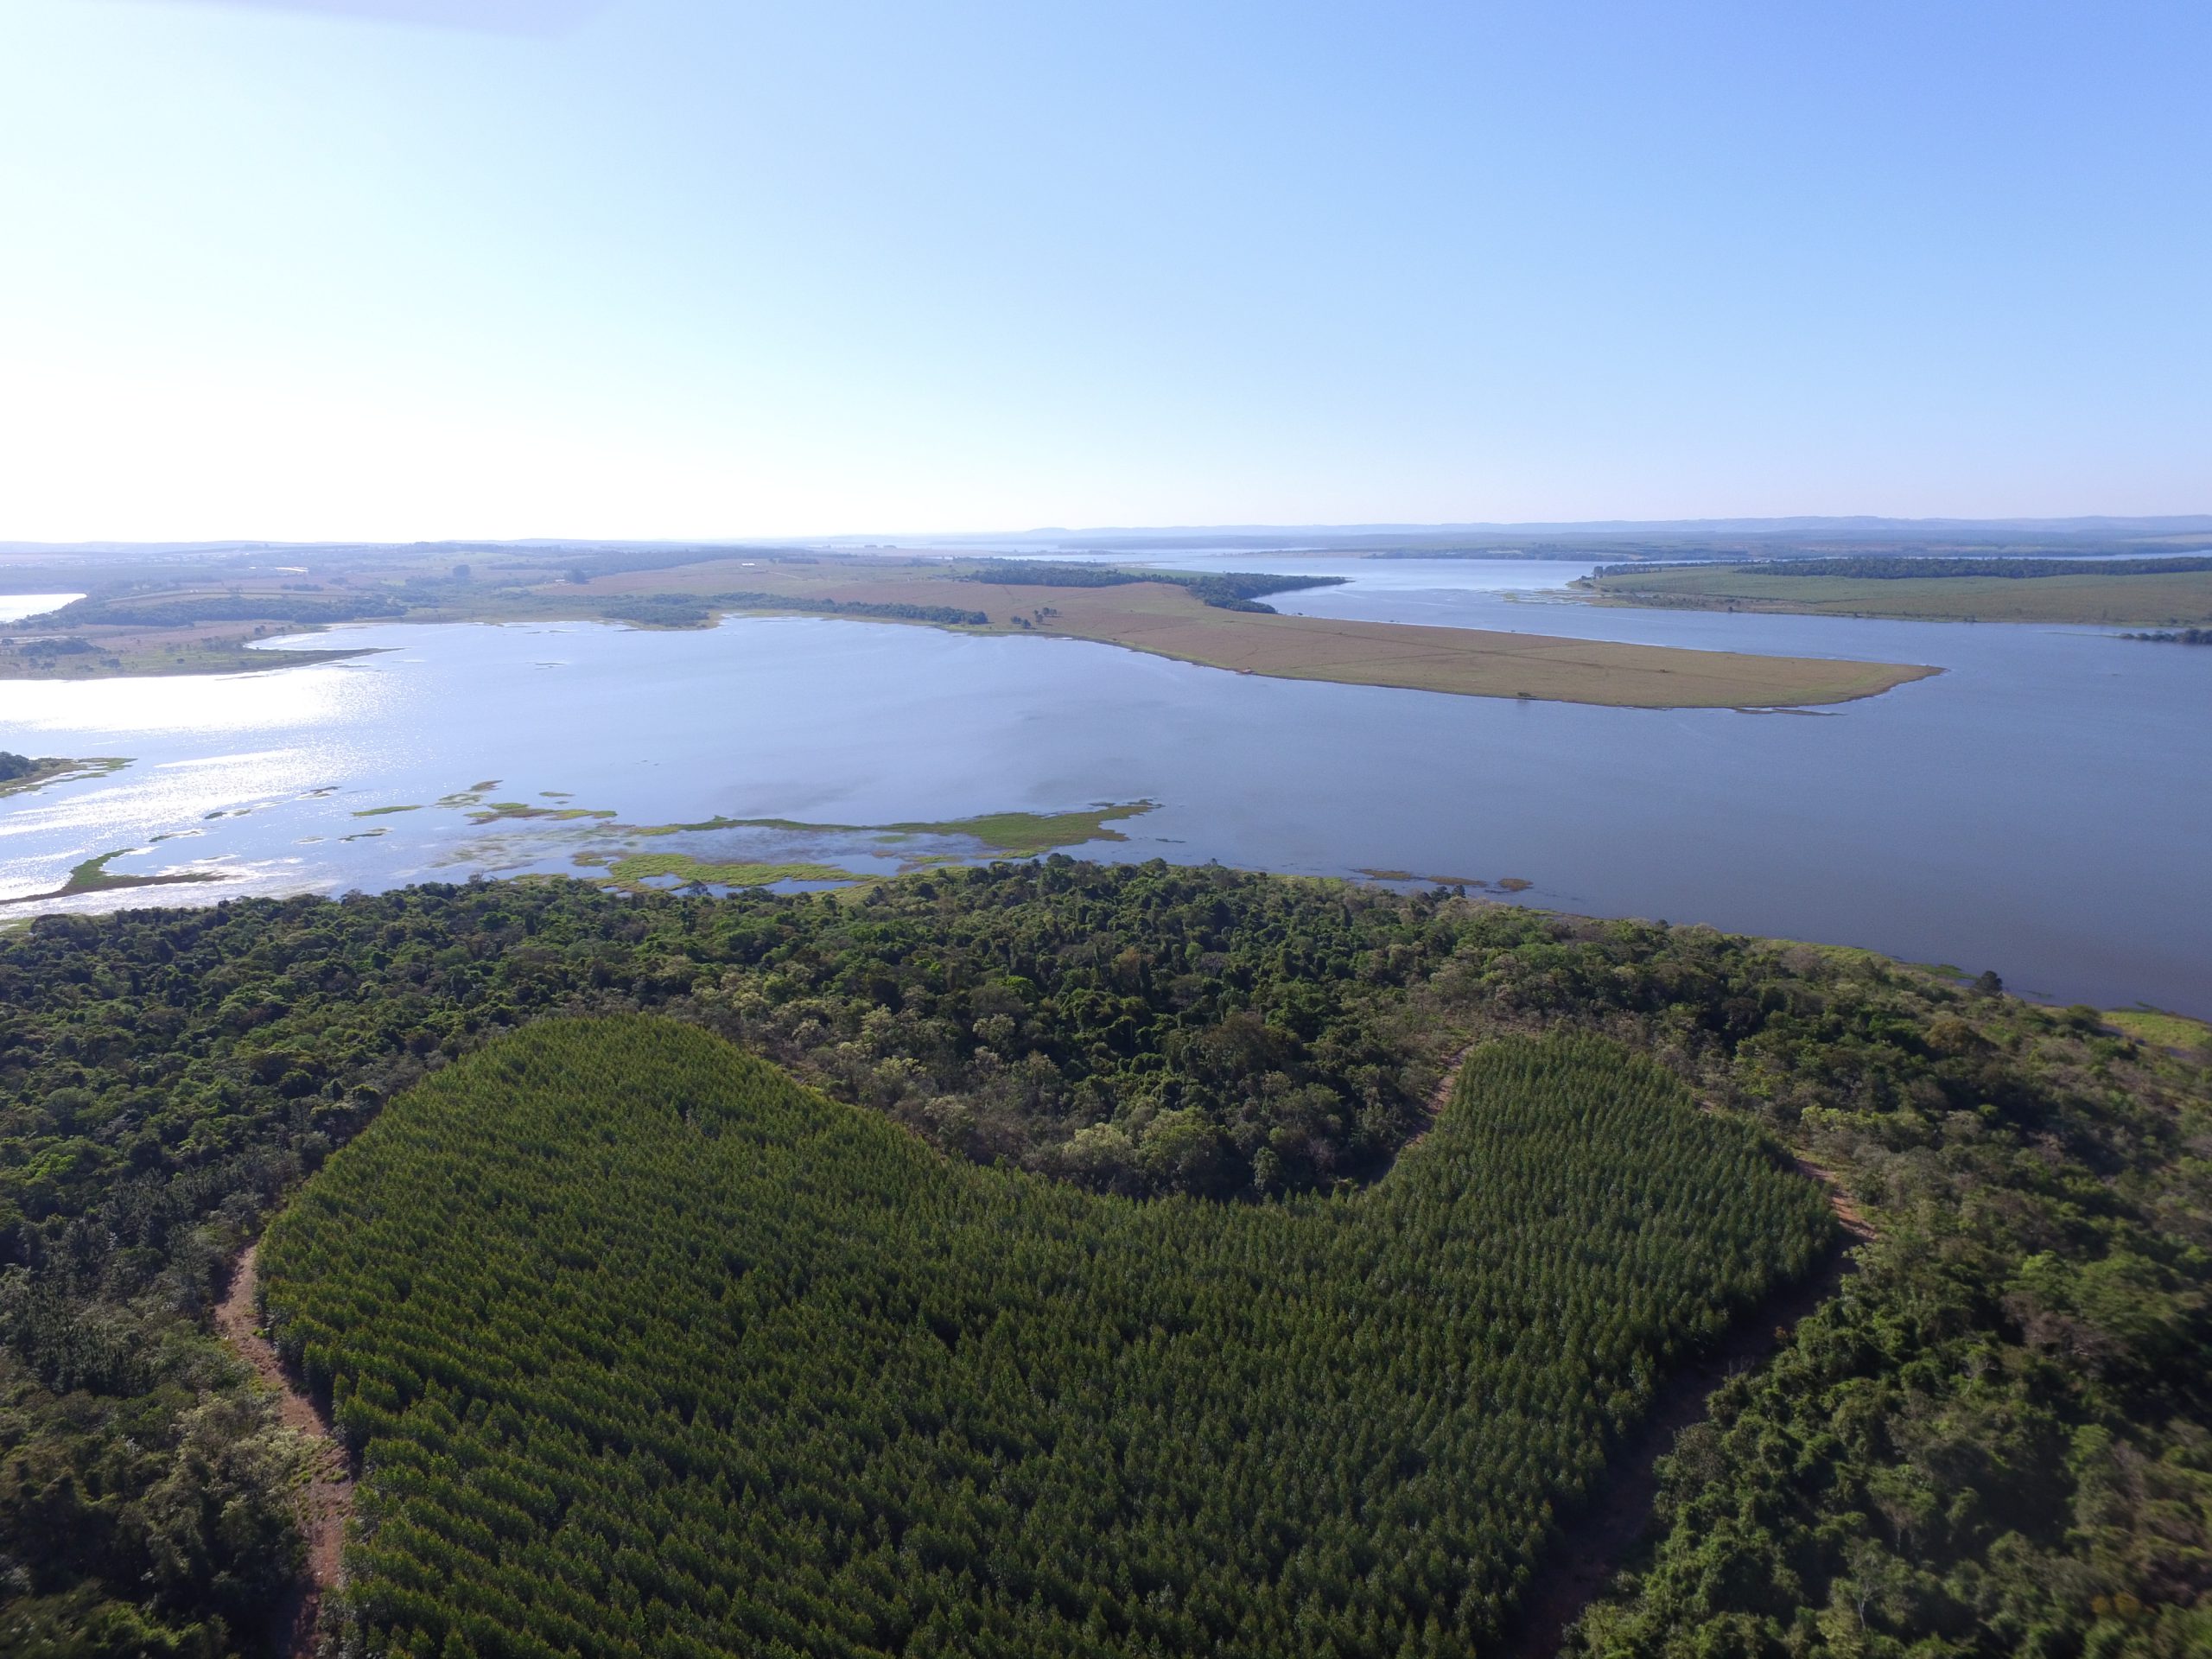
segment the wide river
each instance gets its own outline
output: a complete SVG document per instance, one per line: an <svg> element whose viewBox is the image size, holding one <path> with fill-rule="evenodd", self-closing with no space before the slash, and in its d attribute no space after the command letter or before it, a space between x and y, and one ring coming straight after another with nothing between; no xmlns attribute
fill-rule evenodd
<svg viewBox="0 0 2212 1659"><path fill-rule="evenodd" d="M1701 647L1932 664L1947 671L1876 698L1815 713L1627 710L1238 677L1092 644L823 620L735 619L710 632L644 632L603 626L364 626L299 643L382 646L378 655L251 677L0 683L0 750L130 759L120 772L0 799L0 898L52 891L86 857L125 848L114 874L213 869L221 882L20 904L0 916L575 868L575 855L628 846L602 819L470 821L491 800L607 811L628 826L762 817L857 825L1150 800L1158 807L1088 854L1344 875L1370 870L1530 885L1518 900L1568 912L1703 922L1732 931L1867 946L1912 960L1996 969L2013 988L2053 1000L2212 1012L2212 651L2127 642L2107 630L1605 609L1568 601L1562 585L1589 567L1551 562L1289 560L1250 553L1169 563L1344 574L1349 585L1278 598L1286 611ZM858 869L893 868L901 851L867 836L803 837L752 831L649 842L723 858L823 857Z"/></svg>

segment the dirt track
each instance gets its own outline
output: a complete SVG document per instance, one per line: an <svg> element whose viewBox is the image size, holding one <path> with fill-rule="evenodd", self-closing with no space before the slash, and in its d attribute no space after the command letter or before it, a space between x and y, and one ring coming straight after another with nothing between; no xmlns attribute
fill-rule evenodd
<svg viewBox="0 0 2212 1659"><path fill-rule="evenodd" d="M1707 1418L1710 1397L1726 1380L1764 1363L1788 1338L1794 1325L1828 1300L1857 1266L1850 1252L1874 1234L1831 1172L1796 1157L1797 1168L1824 1188L1842 1233L1821 1263L1804 1279L1777 1291L1736 1320L1720 1345L1671 1377L1660 1389L1643 1424L1617 1449L1595 1489L1597 1495L1548 1553L1502 1649L1509 1659L1554 1659L1564 1633L1626 1562L1649 1524L1658 1487L1656 1460L1671 1451L1681 1431Z"/></svg>
<svg viewBox="0 0 2212 1659"><path fill-rule="evenodd" d="M248 1248L239 1259L226 1294L213 1313L216 1334L277 1394L282 1425L306 1435L315 1444L309 1478L299 1491L300 1520L308 1550L308 1579L283 1610L283 1650L296 1659L309 1659L316 1651L317 1628L322 1598L342 1583L341 1549L346 1523L353 1505L353 1484L345 1455L326 1416L286 1372L275 1350L258 1327L257 1246Z"/></svg>

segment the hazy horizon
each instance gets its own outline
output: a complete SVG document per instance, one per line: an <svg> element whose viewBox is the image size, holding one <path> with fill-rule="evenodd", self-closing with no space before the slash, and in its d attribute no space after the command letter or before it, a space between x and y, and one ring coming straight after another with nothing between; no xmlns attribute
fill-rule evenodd
<svg viewBox="0 0 2212 1659"><path fill-rule="evenodd" d="M2212 11L2187 4L1866 6L1830 13L1760 6L1133 6L1077 14L981 1L922 14L856 0L784 12L671 0L181 3L179 0L28 0L0 15L0 208L15 256L0 264L0 537L29 540L651 538L985 534L976 526L1497 524L1849 512L1969 519L2201 511L2212 435L2212 136L2195 114Z"/></svg>
<svg viewBox="0 0 2212 1659"><path fill-rule="evenodd" d="M1662 537L1829 535L1873 539L1983 531L2085 539L2103 536L2212 536L2212 512L2156 515L2088 514L2062 518L1977 518L1943 517L1896 518L1873 515L1789 515L1770 518L1428 523L1395 520L1353 524L1217 523L1206 524L1055 525L938 531L834 530L766 536L735 532L690 537L533 535L383 538L217 537L200 538L92 539L74 541L0 539L0 554L145 550L180 551L393 545L572 546L750 546L779 543L841 546L856 551L869 544L918 547L1119 538L1187 538L1517 537L1539 538L1635 535Z"/></svg>

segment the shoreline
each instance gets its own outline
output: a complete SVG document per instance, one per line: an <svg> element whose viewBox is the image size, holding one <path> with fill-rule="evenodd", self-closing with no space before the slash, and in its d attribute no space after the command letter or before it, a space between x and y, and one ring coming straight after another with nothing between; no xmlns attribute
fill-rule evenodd
<svg viewBox="0 0 2212 1659"><path fill-rule="evenodd" d="M888 562L774 568L714 560L683 568L596 578L567 592L537 589L423 607L420 613L317 621L200 625L177 636L144 629L71 636L60 653L29 656L19 646L0 663L0 679L68 681L270 671L361 656L381 647L272 647L275 639L315 638L336 628L399 623L425 626L588 621L647 632L707 632L730 617L783 615L933 628L955 634L1077 639L1242 675L1493 698L1644 709L1815 708L1861 700L1945 671L1936 665L1719 651L1504 631L1335 619L1277 611L1260 602L1216 603L1182 582L1144 576L1091 585L994 582L990 570ZM1286 577L1280 591L1309 585L1306 578Z"/></svg>

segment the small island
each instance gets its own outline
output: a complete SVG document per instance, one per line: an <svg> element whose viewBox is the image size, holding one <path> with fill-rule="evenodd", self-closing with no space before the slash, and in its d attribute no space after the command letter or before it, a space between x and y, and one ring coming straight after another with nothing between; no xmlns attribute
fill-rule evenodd
<svg viewBox="0 0 2212 1659"><path fill-rule="evenodd" d="M34 757L0 750L0 797L33 791L54 783L106 775L130 764L126 757L65 758L60 757Z"/></svg>
<svg viewBox="0 0 2212 1659"><path fill-rule="evenodd" d="M107 868L111 861L141 849L123 847L97 855L73 866L62 885L48 891L0 899L0 906L11 906L115 890L213 882L224 879L218 872L201 870L169 871L147 875L112 874Z"/></svg>

